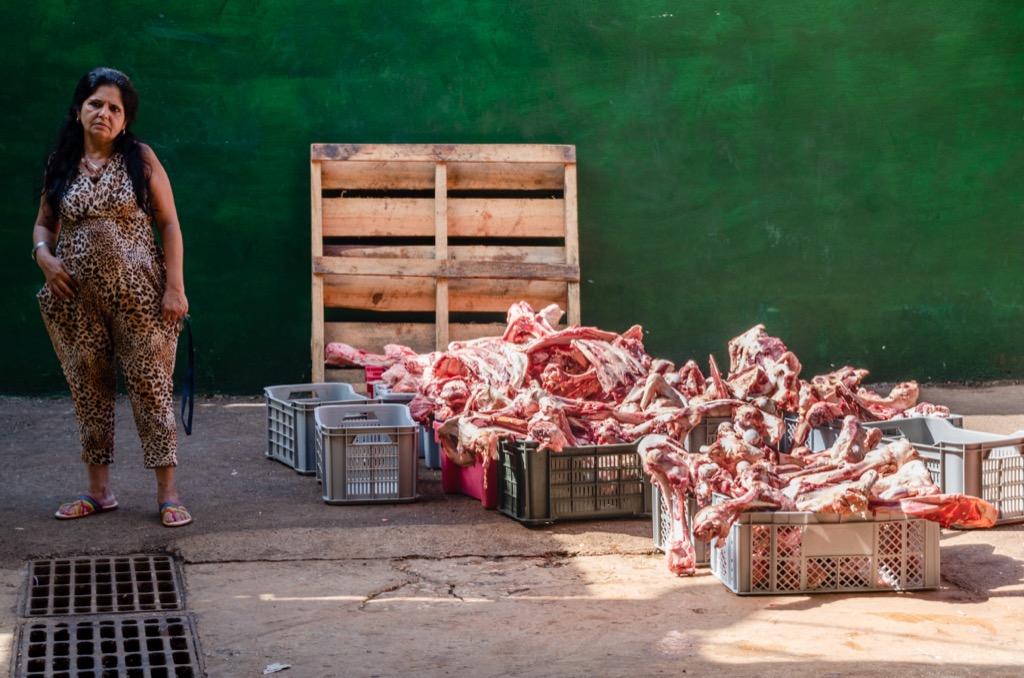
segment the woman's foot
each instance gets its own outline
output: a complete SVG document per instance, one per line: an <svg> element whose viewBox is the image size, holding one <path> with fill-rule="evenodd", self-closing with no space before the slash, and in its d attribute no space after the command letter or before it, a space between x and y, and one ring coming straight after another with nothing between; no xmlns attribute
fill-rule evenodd
<svg viewBox="0 0 1024 678"><path fill-rule="evenodd" d="M166 527L179 527L187 525L191 523L193 519L187 508L178 501L164 503L160 507L161 524Z"/></svg>
<svg viewBox="0 0 1024 678"><path fill-rule="evenodd" d="M118 507L118 502L112 496L104 503L89 495L82 495L76 500L62 504L54 516L58 519L65 520L76 519L86 517L95 513L113 510Z"/></svg>

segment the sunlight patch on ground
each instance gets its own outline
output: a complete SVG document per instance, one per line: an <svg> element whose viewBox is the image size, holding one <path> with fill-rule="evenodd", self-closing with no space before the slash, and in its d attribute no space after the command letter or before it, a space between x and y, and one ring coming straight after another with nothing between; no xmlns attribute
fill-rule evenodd
<svg viewBox="0 0 1024 678"><path fill-rule="evenodd" d="M11 649L13 645L14 639L13 633L8 633L0 632L0 666L6 666L10 665L11 659Z"/></svg>

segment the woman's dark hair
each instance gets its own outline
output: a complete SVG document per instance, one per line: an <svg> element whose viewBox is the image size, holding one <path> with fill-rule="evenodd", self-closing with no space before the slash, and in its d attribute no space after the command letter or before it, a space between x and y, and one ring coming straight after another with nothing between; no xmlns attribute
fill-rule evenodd
<svg viewBox="0 0 1024 678"><path fill-rule="evenodd" d="M130 129L138 114L138 93L128 76L117 70L101 67L91 71L81 78L74 91L72 103L65 118L60 127L55 144L46 161L42 194L55 220L59 217L60 202L79 171L79 162L84 153L84 131L78 120L79 112L87 98L103 85L114 85L119 89L124 107L126 125L124 133L117 136L114 142L114 151L123 154L138 206L147 214L152 215L152 206L149 185L151 170L142 157L141 142Z"/></svg>

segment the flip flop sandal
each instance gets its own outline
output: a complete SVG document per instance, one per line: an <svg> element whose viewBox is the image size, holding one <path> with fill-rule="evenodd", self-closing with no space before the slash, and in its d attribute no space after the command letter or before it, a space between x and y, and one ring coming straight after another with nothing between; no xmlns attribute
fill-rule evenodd
<svg viewBox="0 0 1024 678"><path fill-rule="evenodd" d="M69 520L82 518L97 513L117 509L118 505L116 499L112 504L104 506L90 496L84 494L74 501L63 504L58 510L55 515L56 518L62 520Z"/></svg>
<svg viewBox="0 0 1024 678"><path fill-rule="evenodd" d="M163 504L160 508L161 522L164 527L179 527L187 525L191 523L193 519L186 507L179 503L170 502ZM185 518L174 519L174 513L184 514Z"/></svg>

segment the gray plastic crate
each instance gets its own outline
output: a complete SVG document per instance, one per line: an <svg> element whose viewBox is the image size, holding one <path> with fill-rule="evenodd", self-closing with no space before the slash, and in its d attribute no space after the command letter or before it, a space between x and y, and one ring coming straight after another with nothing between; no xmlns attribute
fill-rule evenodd
<svg viewBox="0 0 1024 678"><path fill-rule="evenodd" d="M385 503L412 502L417 498L417 446L418 428L413 421L406 406L394 404L368 404L364 405L331 405L315 409L317 458L321 471L323 501L328 504Z"/></svg>
<svg viewBox="0 0 1024 678"><path fill-rule="evenodd" d="M997 524L1024 522L1024 431L1007 436L958 428L943 419L928 418L895 419L882 424L883 442L905 437L917 450L928 468L933 480L943 493L961 493L982 498L995 506L998 512Z"/></svg>
<svg viewBox="0 0 1024 678"><path fill-rule="evenodd" d="M642 468L636 443L566 448L561 452L537 451L537 441L502 441L499 446L497 474L498 510L524 524L536 524L570 520L589 520L646 516L651 514L651 498L650 485Z"/></svg>
<svg viewBox="0 0 1024 678"><path fill-rule="evenodd" d="M349 383L313 383L265 387L267 422L267 440L265 456L290 466L298 473L306 475L316 473L314 410L321 405L365 401L365 397L355 392Z"/></svg>
<svg viewBox="0 0 1024 678"><path fill-rule="evenodd" d="M424 464L427 469L441 469L442 464L441 459L441 449L440 445L435 438L432 427L425 426L421 426L420 431L420 455L424 460Z"/></svg>
<svg viewBox="0 0 1024 678"><path fill-rule="evenodd" d="M804 445L813 452L818 452L832 447L835 443L841 430L842 420L812 428ZM963 415L952 414L948 417L912 417L881 421L862 422L864 427L884 428L894 422L911 421L934 419L947 422L953 427L962 428L963 424ZM781 452L787 453L791 450L798 423L797 415L788 414L784 416L785 432L780 447Z"/></svg>
<svg viewBox="0 0 1024 678"><path fill-rule="evenodd" d="M424 459L426 469L441 469L440 446L434 438L433 432L426 426L420 425L419 444L419 457ZM408 404L416 397L417 393L401 392L394 392L379 382L375 387L375 396L381 403Z"/></svg>
<svg viewBox="0 0 1024 678"><path fill-rule="evenodd" d="M687 437L686 446L687 451L694 453L699 453L702 446L708 445L716 441L718 428L722 422L732 422L731 409L721 408L723 409L704 416L700 422L690 431ZM728 409L728 413L724 412Z"/></svg>
<svg viewBox="0 0 1024 678"><path fill-rule="evenodd" d="M652 514L653 538L655 547L665 553L672 534L672 526L671 517L665 496L661 493L659 484L652 484ZM685 527L689 532L694 546L695 556L695 566L704 567L709 565L710 557L710 547L708 543L692 539L692 521L699 508L695 497L688 496L684 514L685 522Z"/></svg>
<svg viewBox="0 0 1024 678"><path fill-rule="evenodd" d="M940 581L940 529L937 523L896 513L856 516L839 521L839 515L799 512L748 512L741 515L739 521L732 526L725 545L719 548L712 545L710 566L713 574L737 595L749 595L921 590L939 587Z"/></svg>

